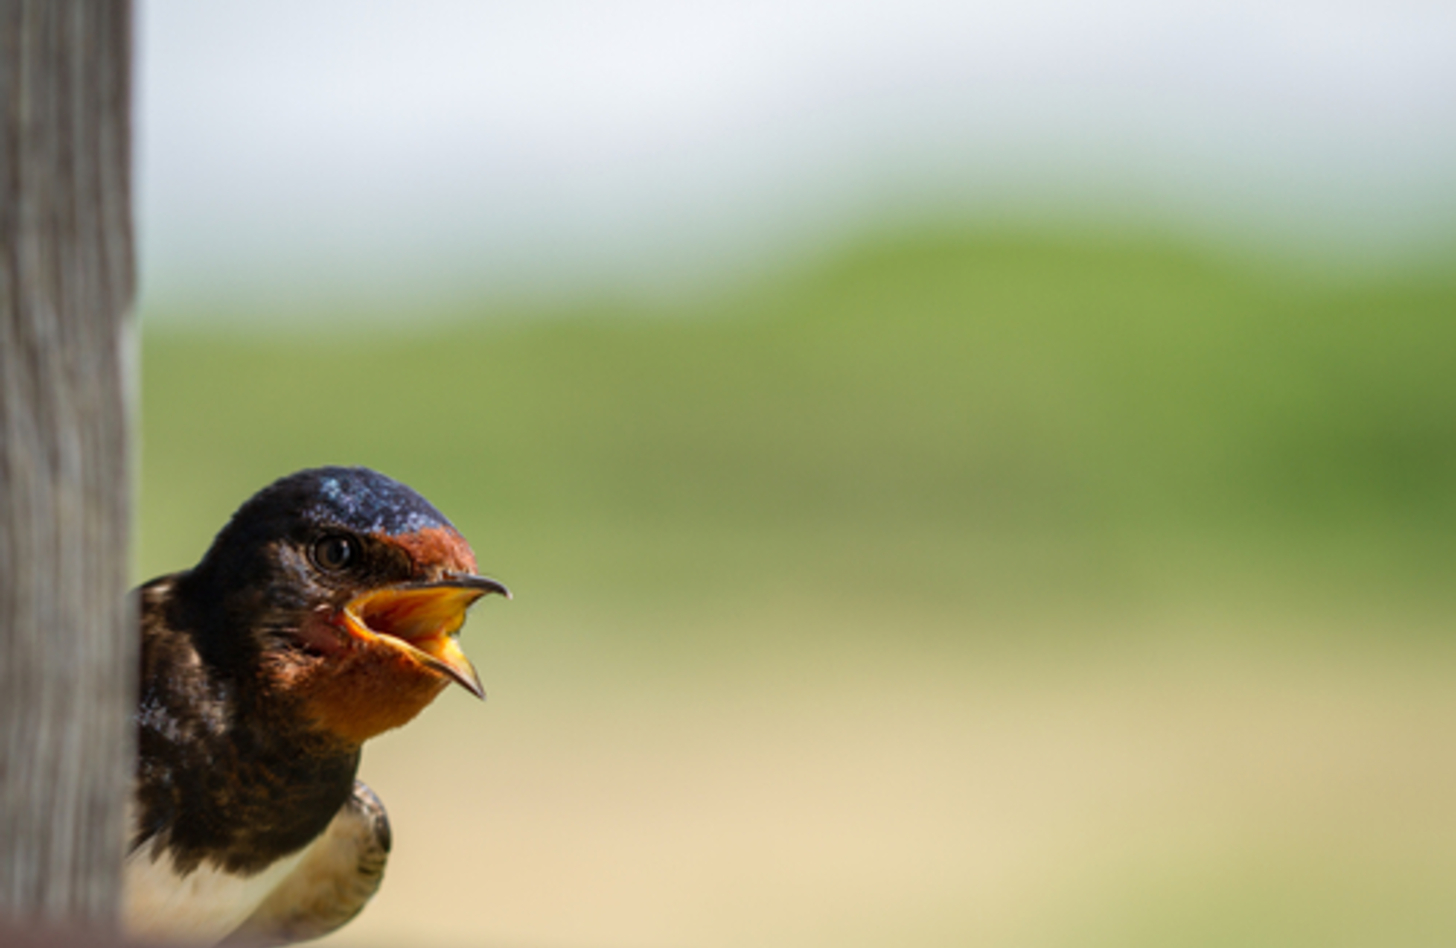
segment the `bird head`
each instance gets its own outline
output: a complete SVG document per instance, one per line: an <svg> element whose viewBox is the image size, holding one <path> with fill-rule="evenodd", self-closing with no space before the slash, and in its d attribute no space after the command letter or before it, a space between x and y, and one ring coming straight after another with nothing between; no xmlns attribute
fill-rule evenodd
<svg viewBox="0 0 1456 948"><path fill-rule="evenodd" d="M327 467L297 472L266 487L239 508L196 568L179 580L179 597L186 605L203 659L268 693L290 699L316 727L353 744L410 720L453 680L478 697L484 696L477 674L456 640L469 607L485 594L510 595L497 581L476 574L476 560L468 543L440 512L409 487L366 468Z"/></svg>

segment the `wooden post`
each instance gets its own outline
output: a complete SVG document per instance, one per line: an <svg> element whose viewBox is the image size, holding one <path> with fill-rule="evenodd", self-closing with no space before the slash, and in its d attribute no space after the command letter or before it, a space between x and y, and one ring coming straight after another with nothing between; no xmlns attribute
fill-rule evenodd
<svg viewBox="0 0 1456 948"><path fill-rule="evenodd" d="M133 270L130 199L130 4L124 0L0 0L0 398L0 919L103 928L116 926L124 841L123 808L132 769L131 729L137 629L128 601L128 403Z"/></svg>

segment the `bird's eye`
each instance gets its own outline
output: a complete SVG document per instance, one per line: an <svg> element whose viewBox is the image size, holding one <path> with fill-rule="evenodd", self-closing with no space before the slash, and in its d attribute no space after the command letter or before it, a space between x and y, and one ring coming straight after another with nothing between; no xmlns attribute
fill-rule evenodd
<svg viewBox="0 0 1456 948"><path fill-rule="evenodd" d="M356 551L354 542L347 536L333 534L320 539L313 545L313 558L317 565L326 570L335 571L343 569L354 560Z"/></svg>

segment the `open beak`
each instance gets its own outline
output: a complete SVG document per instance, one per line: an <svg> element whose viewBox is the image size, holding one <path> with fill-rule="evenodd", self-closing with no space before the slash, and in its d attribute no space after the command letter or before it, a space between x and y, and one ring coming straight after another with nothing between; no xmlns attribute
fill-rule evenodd
<svg viewBox="0 0 1456 948"><path fill-rule="evenodd" d="M469 574L448 574L443 580L386 587L363 593L350 601L344 611L347 626L355 636L369 640L382 638L403 649L417 661L455 681L480 699L485 696L476 671L457 643L457 637L469 607L484 595L495 593L511 598L508 588L493 579Z"/></svg>

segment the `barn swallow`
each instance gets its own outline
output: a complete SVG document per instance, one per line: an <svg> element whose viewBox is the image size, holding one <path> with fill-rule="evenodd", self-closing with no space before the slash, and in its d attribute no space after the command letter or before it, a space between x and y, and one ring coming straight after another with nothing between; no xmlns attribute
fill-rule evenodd
<svg viewBox="0 0 1456 948"><path fill-rule="evenodd" d="M456 641L468 608L485 594L510 595L502 584L478 574L472 548L446 518L413 489L365 468L325 467L292 474L263 489L240 507L193 569L155 579L139 588L142 643L137 732L138 765L128 820L131 835L124 874L124 923L129 934L148 940L205 944L275 945L322 936L353 918L378 889L390 846L389 823L380 801L355 777L363 741L410 721L452 682L483 698L479 677Z"/></svg>

